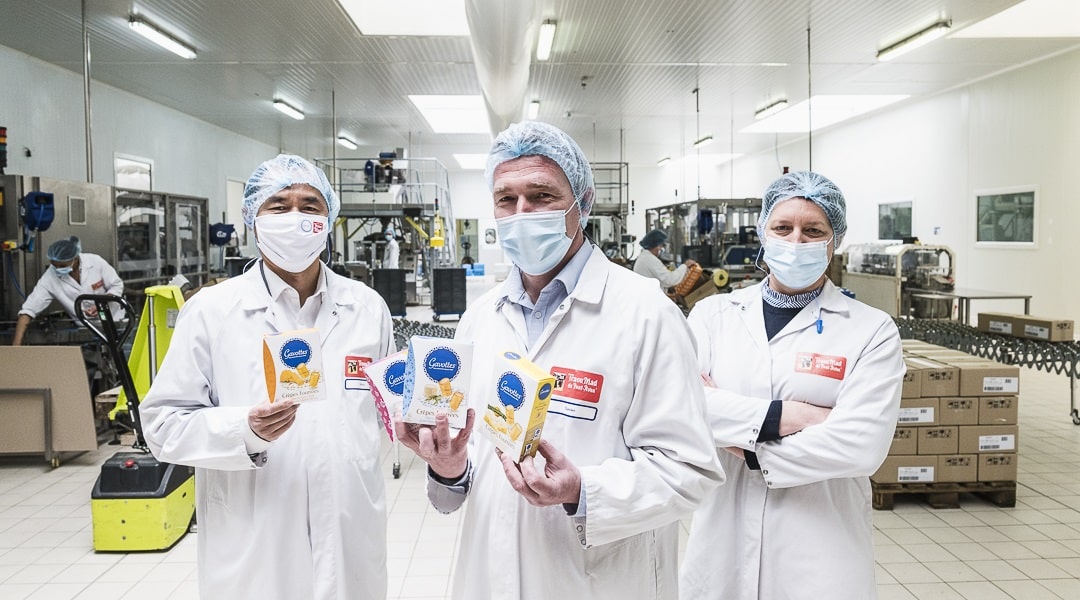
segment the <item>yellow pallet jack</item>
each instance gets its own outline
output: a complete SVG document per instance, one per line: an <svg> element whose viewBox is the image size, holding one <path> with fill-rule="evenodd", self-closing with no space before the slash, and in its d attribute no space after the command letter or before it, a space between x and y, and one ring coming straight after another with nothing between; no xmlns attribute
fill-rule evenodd
<svg viewBox="0 0 1080 600"><path fill-rule="evenodd" d="M122 345L131 329L131 320L121 333L113 317L112 306L119 305L129 316L135 314L128 302L115 295L80 295L74 305L81 308L87 302L95 307L98 319L92 320L79 310L80 321L103 342L110 352L117 369L126 398L128 412L134 427L135 439L132 452L119 452L104 463L91 495L94 550L100 552L166 551L176 544L189 529L194 513L194 471L191 467L160 462L149 451L144 438L138 409L139 399L131 373L123 356Z"/></svg>

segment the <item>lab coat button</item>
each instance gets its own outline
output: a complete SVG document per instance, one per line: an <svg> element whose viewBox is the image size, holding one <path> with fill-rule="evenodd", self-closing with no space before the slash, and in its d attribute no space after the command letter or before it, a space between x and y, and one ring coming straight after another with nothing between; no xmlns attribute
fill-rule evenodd
<svg viewBox="0 0 1080 600"><path fill-rule="evenodd" d="M765 475L766 475L770 472L766 469L761 472Z"/></svg>
<svg viewBox="0 0 1080 600"><path fill-rule="evenodd" d="M756 434L760 431L759 430L758 428L754 428L753 430L752 428L752 433Z"/></svg>
<svg viewBox="0 0 1080 600"><path fill-rule="evenodd" d="M534 318L539 319L540 319L543 317L543 313L539 311L537 311L533 313Z"/></svg>

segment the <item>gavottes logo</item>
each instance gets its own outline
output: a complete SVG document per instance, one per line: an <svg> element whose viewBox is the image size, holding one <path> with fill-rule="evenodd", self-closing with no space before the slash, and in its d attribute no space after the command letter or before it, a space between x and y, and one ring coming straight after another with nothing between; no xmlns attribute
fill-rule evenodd
<svg viewBox="0 0 1080 600"><path fill-rule="evenodd" d="M298 338L288 340L281 348L280 355L281 362L292 368L296 368L300 364L309 362L311 357L311 346L305 341Z"/></svg>
<svg viewBox="0 0 1080 600"><path fill-rule="evenodd" d="M519 376L512 372L506 372L498 379L498 395L503 405L512 406L517 409L522 406L525 394L524 389L524 385Z"/></svg>
<svg viewBox="0 0 1080 600"><path fill-rule="evenodd" d="M460 369L460 358L454 351L447 347L436 347L429 352L425 357L423 367L428 378L434 381L439 381L445 378L452 380L456 377Z"/></svg>
<svg viewBox="0 0 1080 600"><path fill-rule="evenodd" d="M392 393L399 396L403 394L406 368L406 362L403 360L399 360L392 363L387 369L384 376L385 387Z"/></svg>

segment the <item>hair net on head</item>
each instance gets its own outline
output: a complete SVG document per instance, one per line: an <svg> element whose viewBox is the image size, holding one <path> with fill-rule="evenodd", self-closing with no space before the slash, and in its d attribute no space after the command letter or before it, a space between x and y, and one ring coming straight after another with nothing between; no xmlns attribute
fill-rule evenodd
<svg viewBox="0 0 1080 600"><path fill-rule="evenodd" d="M822 175L811 171L789 172L776 180L765 190L762 200L762 208L757 224L758 236L764 239L764 229L772 210L781 202L793 198L804 198L812 202L823 210L833 230L835 238L834 246L839 246L847 230L846 215L846 202L842 193L835 183Z"/></svg>
<svg viewBox="0 0 1080 600"><path fill-rule="evenodd" d="M47 257L50 261L63 262L67 262L76 258L81 252L81 244L79 238L75 236L71 236L70 238L57 241L51 244L47 250Z"/></svg>
<svg viewBox="0 0 1080 600"><path fill-rule="evenodd" d="M544 156L555 162L563 171L569 182L580 211L580 224L584 227L593 204L595 193L594 179L590 164L578 144L567 134L554 126L539 121L527 121L512 125L498 135L489 153L485 174L489 190L494 190L494 173L497 167L504 162L525 156Z"/></svg>
<svg viewBox="0 0 1080 600"><path fill-rule="evenodd" d="M261 205L269 198L283 189L298 184L306 184L318 190L327 204L329 214L328 219L332 225L340 211L340 203L325 174L322 170L303 158L293 155L279 154L278 156L259 165L249 178L245 186L242 208L242 216L247 227L253 230L255 218Z"/></svg>
<svg viewBox="0 0 1080 600"><path fill-rule="evenodd" d="M663 244L667 241L668 237L664 231L655 228L644 236L639 243L641 247L647 250L654 248Z"/></svg>

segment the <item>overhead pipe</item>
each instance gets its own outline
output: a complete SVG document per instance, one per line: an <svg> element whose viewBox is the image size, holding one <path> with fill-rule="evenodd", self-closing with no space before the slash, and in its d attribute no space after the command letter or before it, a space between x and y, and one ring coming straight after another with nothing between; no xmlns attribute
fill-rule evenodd
<svg viewBox="0 0 1080 600"><path fill-rule="evenodd" d="M540 24L541 5L535 0L519 0L512 2L501 0L465 0L465 10L470 33L470 43L493 137L510 125L522 119L529 78L532 54L536 42Z"/></svg>

